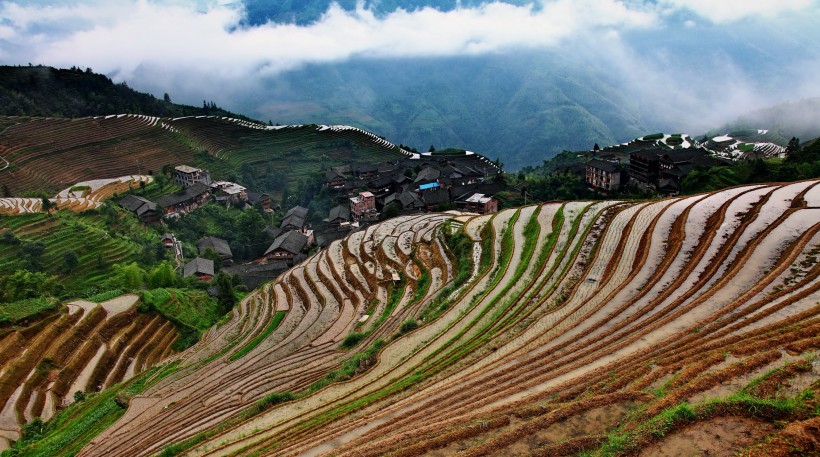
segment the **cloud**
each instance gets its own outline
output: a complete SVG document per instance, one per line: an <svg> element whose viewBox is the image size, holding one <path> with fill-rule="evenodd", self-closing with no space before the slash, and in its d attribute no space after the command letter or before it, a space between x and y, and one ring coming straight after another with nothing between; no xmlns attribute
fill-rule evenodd
<svg viewBox="0 0 820 457"><path fill-rule="evenodd" d="M708 19L714 23L723 23L732 22L752 17L774 18L782 14L818 7L817 0L698 0L660 0L658 4L678 10L685 9L695 13L704 18Z"/></svg>
<svg viewBox="0 0 820 457"><path fill-rule="evenodd" d="M773 15L810 6L813 0L723 0L716 2L701 0L567 0L542 0L535 5L518 6L500 2L487 3L479 7L441 11L430 7L409 11L399 9L382 17L361 7L349 12L333 4L318 22L306 25L268 23L256 26L242 26L244 10L237 3L132 0L126 3L91 0L76 3L32 4L10 1L0 2L0 57L9 63L34 62L57 66L82 65L113 75L118 79L129 79L139 67L182 68L206 73L213 78L236 78L255 73L271 75L310 63L330 63L356 58L396 58L485 54L516 48L559 47L566 39L582 36L605 45L608 36L628 31L662 26L664 13L674 10L689 10L713 21L728 21L751 15Z"/></svg>
<svg viewBox="0 0 820 457"><path fill-rule="evenodd" d="M361 7L351 12L333 4L318 22L305 26L269 23L253 27L240 27L243 10L233 5L212 4L199 8L188 4L160 3L141 0L125 4L83 3L68 5L26 5L6 1L0 7L0 17L6 18L0 32L3 39L19 49L5 58L19 63L32 61L59 66L80 64L127 78L139 65L184 66L225 76L239 75L257 68L272 73L288 70L304 63L331 62L357 57L398 57L445 56L496 52L505 48L556 46L567 36L594 31L652 27L657 18L652 8L631 6L616 0L559 0L546 2L539 8L492 2L477 8L460 8L445 12L428 7L410 12L398 10L381 18Z"/></svg>

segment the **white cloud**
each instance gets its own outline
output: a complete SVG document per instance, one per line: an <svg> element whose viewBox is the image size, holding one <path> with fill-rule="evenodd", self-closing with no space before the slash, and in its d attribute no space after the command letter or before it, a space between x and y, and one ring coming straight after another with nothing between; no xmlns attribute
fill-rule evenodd
<svg viewBox="0 0 820 457"><path fill-rule="evenodd" d="M818 7L818 2L814 0L659 0L660 4L676 9L687 9L715 23L726 23L752 17L774 18L780 14Z"/></svg>
<svg viewBox="0 0 820 457"><path fill-rule="evenodd" d="M140 0L128 4L84 3L68 6L33 6L7 2L0 4L0 17L6 18L2 38L20 47L15 56L18 63L31 61L58 66L81 64L106 72L116 72L126 77L139 65L186 66L227 76L240 74L259 67L275 73L309 62L331 62L355 57L391 57L442 56L493 52L511 47L531 47L554 46L570 35L603 30L651 27L657 19L651 8L631 6L616 0L559 0L547 2L537 12L528 6L491 3L478 8L461 8L447 12L426 8L411 12L400 10L381 18L361 8L351 13L333 5L319 22L306 26L287 24L266 24L254 27L239 27L243 12L235 6L212 4L200 9L190 5L159 3Z"/></svg>
<svg viewBox="0 0 820 457"><path fill-rule="evenodd" d="M491 3L475 8L461 8L444 12L429 7L409 12L400 9L381 18L366 10L346 11L334 4L319 21L306 26L270 23L252 27L240 27L243 13L238 4L207 0L199 2L132 0L125 3L90 0L76 3L34 4L6 1L0 4L0 38L9 44L0 53L8 63L34 62L57 66L83 65L126 79L139 67L185 68L208 73L214 77L237 77L259 71L273 74L309 63L335 62L356 57L397 57L446 56L495 52L511 48L557 47L566 39L581 36L604 42L609 33L662 26L665 16L676 10L687 9L713 21L727 21L751 15L772 15L810 6L814 0L723 0L716 2L709 0L584 0L541 0L538 7Z"/></svg>

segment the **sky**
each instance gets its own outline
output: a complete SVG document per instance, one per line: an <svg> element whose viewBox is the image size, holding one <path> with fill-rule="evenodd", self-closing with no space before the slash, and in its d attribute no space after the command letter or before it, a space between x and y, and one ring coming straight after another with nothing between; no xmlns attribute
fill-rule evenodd
<svg viewBox="0 0 820 457"><path fill-rule="evenodd" d="M306 25L267 23L245 26L242 3L201 0L196 2L135 0L115 1L80 0L40 1L4 0L0 2L0 62L7 64L41 64L59 67L90 67L134 88L162 88L195 103L203 98L200 92L210 93L219 104L230 107L230 91L218 90L239 82L250 88L266 79L311 64L331 64L362 59L412 59L544 50L589 57L590 62L601 61L623 77L626 88L657 95L677 88L676 103L687 109L700 106L719 93L724 105L746 108L750 100L768 104L767 97L820 97L820 57L820 27L820 0L535 0L532 5L518 6L496 2L444 12L430 8L379 15L360 7L351 12L332 4L320 20ZM746 40L742 33L748 33L752 55L772 55L780 80L727 48L710 49L702 40ZM772 93L771 86L783 86L787 80L789 94ZM697 66L702 63L708 66L707 72ZM721 111L712 117L730 115ZM777 46L788 48L782 54Z"/></svg>

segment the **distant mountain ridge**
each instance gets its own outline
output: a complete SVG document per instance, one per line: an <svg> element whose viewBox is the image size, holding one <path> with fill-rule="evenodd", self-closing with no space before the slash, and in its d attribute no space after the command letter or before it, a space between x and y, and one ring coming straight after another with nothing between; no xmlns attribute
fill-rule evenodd
<svg viewBox="0 0 820 457"><path fill-rule="evenodd" d="M203 107L198 107L172 103L170 97L159 99L153 95L133 90L124 83L116 84L107 76L95 73L89 68L83 70L75 67L70 69L58 69L46 66L0 66L0 115L16 116L63 117L70 118L124 113L166 117L198 115L219 115L249 120L248 117L219 108L214 104L203 101Z"/></svg>
<svg viewBox="0 0 820 457"><path fill-rule="evenodd" d="M820 97L815 97L792 102L784 103L760 110L754 111L741 116L736 120L723 126L719 129L710 131L706 136L712 136L735 131L753 129L768 129L784 138L785 142L793 136L806 141L820 136ZM784 142L781 146L785 146Z"/></svg>

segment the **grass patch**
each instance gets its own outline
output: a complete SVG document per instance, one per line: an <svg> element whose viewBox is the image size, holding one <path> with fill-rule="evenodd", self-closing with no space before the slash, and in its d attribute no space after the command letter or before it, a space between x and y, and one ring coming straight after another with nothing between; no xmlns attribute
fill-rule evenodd
<svg viewBox="0 0 820 457"><path fill-rule="evenodd" d="M367 336L367 333L359 332L354 332L347 335L344 339L341 346L344 349L351 349L357 345Z"/></svg>

